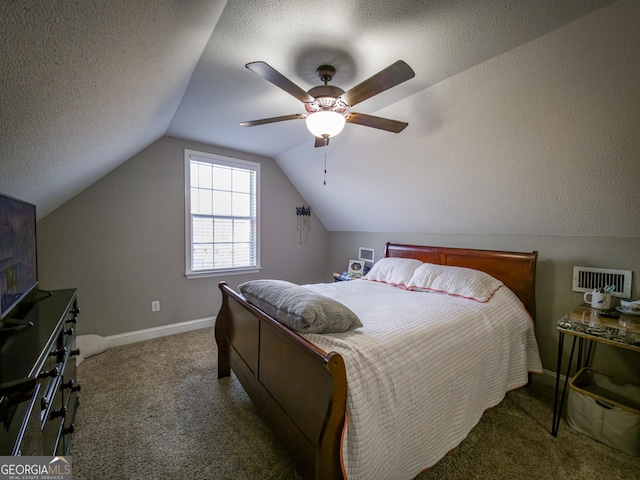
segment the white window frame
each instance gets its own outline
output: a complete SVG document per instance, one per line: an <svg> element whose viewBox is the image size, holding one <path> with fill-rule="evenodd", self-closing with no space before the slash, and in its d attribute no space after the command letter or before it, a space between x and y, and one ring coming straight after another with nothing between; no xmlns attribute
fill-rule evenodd
<svg viewBox="0 0 640 480"><path fill-rule="evenodd" d="M190 278L196 278L235 274L243 274L259 272L261 268L260 263L260 164L258 163L200 151L184 149L185 191L185 277ZM256 265L248 267L238 267L202 270L192 270L192 256L193 242L191 200L191 159L218 165L240 168L254 171L256 175L255 190L256 200L255 211L256 228L255 235L255 255Z"/></svg>

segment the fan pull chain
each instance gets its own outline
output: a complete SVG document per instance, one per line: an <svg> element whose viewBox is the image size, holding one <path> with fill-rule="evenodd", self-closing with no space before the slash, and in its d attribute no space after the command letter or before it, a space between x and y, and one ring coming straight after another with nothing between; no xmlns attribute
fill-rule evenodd
<svg viewBox="0 0 640 480"><path fill-rule="evenodd" d="M327 186L326 185L326 176L327 172L326 161L326 151L325 149L324 156L324 178L323 185Z"/></svg>
<svg viewBox="0 0 640 480"><path fill-rule="evenodd" d="M324 138L324 144L325 142L324 151L324 176L323 185L327 186L326 185L327 163L326 156L328 141L328 136L326 135L322 138Z"/></svg>

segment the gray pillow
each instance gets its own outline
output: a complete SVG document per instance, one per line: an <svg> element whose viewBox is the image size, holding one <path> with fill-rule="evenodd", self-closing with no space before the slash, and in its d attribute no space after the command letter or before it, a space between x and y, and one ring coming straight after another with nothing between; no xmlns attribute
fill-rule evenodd
<svg viewBox="0 0 640 480"><path fill-rule="evenodd" d="M362 323L354 312L342 304L328 297L318 294L307 288L283 280L254 280L239 285L239 289L248 301L275 319L298 332L305 333L320 333L341 332L362 327Z"/></svg>

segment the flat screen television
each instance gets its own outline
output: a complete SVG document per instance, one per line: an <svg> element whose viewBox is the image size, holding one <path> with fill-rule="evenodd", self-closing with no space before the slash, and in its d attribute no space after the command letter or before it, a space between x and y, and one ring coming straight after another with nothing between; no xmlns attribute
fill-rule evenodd
<svg viewBox="0 0 640 480"><path fill-rule="evenodd" d="M35 205L4 195L0 194L0 320L8 316L24 297L38 285L36 245L36 222Z"/></svg>

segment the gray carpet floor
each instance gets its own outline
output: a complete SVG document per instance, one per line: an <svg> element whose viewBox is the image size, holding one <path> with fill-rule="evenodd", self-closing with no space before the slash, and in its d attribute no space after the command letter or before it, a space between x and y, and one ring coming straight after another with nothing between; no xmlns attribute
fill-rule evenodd
<svg viewBox="0 0 640 480"><path fill-rule="evenodd" d="M217 380L216 348L212 329L204 329L114 348L85 360L78 368L78 379L82 386L81 399L72 446L73 480L126 479L250 479L297 479L301 478L273 435L257 416L250 401L235 377ZM462 443L434 466L418 475L415 480L450 479L640 479L640 459L620 452L573 431L563 421L557 439L550 435L554 389L534 380L532 386L510 392L498 406L485 412L479 423Z"/></svg>

